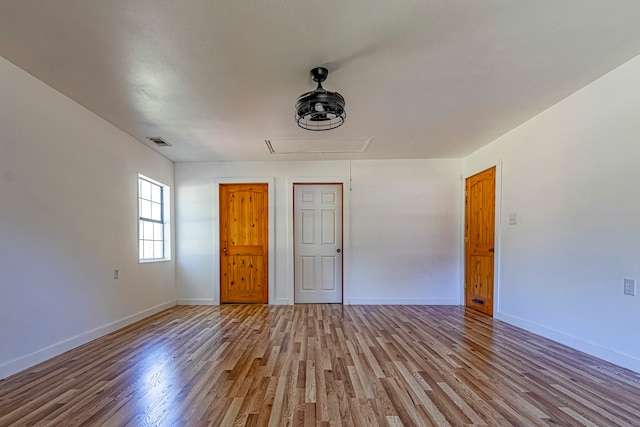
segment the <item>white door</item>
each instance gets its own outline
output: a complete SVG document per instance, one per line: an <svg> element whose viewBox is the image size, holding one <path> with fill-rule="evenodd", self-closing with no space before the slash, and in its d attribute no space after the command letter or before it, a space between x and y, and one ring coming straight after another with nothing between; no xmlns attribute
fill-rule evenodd
<svg viewBox="0 0 640 427"><path fill-rule="evenodd" d="M294 267L295 303L342 303L342 184L294 184Z"/></svg>

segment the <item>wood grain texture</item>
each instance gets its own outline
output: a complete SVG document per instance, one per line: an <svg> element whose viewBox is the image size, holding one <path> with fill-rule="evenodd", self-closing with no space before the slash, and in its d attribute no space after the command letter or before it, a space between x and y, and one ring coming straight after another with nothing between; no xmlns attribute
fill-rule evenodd
<svg viewBox="0 0 640 427"><path fill-rule="evenodd" d="M471 310L455 306L358 306L322 305L270 306L262 305L227 305L219 307L203 306L178 306L94 341L0 382L0 426L344 426L640 426L640 375L531 334Z"/></svg>

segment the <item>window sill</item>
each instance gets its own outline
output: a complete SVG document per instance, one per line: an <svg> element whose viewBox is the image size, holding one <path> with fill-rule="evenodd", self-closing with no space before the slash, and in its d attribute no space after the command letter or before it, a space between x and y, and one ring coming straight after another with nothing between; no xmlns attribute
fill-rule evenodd
<svg viewBox="0 0 640 427"><path fill-rule="evenodd" d="M159 263L168 262L172 260L168 258L164 258L162 259L139 259L138 263L140 264L144 264Z"/></svg>

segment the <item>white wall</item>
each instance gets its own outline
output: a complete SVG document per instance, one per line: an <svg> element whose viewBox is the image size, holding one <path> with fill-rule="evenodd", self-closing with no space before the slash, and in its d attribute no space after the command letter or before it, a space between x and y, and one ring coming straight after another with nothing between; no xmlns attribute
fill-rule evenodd
<svg viewBox="0 0 640 427"><path fill-rule="evenodd" d="M175 304L175 261L153 264L137 264L137 176L139 172L173 187L173 163L148 148L0 57L0 211L0 349L0 378L4 377L169 306ZM113 280L116 267L121 278Z"/></svg>
<svg viewBox="0 0 640 427"><path fill-rule="evenodd" d="M272 178L274 187L269 194L274 199L273 229L275 233L274 246L270 255L274 264L274 278L270 286L270 304L293 304L292 202L292 182L314 181L345 182L344 303L415 303L458 304L460 300L460 268L461 160L398 160L394 161L352 161L353 191L349 191L349 163L345 161L294 162L200 163L176 163L177 245L177 283L179 303L219 304L219 297L217 223L216 183L227 180Z"/></svg>
<svg viewBox="0 0 640 427"><path fill-rule="evenodd" d="M637 328L640 323L640 292L634 297L623 295L623 278L640 279L640 121L640 57L637 57L468 157L464 163L465 175L502 161L502 188L500 260L502 264L499 318L595 355L640 372L640 342ZM517 225L507 225L510 213L517 213Z"/></svg>
<svg viewBox="0 0 640 427"><path fill-rule="evenodd" d="M351 201L352 253L351 283L347 284L349 291L349 304L459 304L461 284L461 211L461 160L397 160L353 162L353 189Z"/></svg>

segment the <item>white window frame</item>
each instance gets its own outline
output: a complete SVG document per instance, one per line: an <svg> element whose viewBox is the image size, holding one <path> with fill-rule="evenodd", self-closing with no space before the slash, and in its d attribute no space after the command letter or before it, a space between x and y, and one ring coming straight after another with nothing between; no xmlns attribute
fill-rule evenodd
<svg viewBox="0 0 640 427"><path fill-rule="evenodd" d="M137 188L138 188L137 195L137 217L138 231L137 235L138 259L139 263L149 263L169 261L171 259L170 220L170 187L162 183L138 173ZM146 181L153 185L160 187L161 191L161 199L160 203L161 213L160 220L153 219L142 216L142 202L150 200L142 197L141 190L141 181ZM144 222L159 224L162 228L162 240L163 252L162 257L148 258L143 258L143 242L153 240L151 239L143 239ZM155 200L153 203L157 203Z"/></svg>

